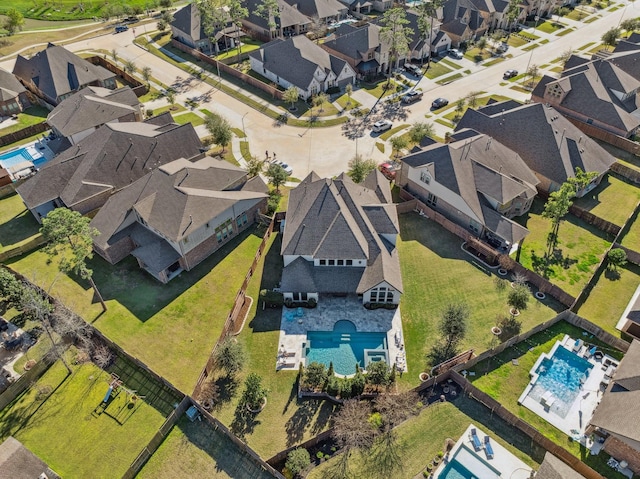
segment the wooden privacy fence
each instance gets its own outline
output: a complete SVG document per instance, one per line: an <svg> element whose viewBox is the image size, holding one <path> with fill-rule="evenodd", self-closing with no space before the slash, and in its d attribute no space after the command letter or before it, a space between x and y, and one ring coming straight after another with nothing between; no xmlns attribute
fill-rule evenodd
<svg viewBox="0 0 640 479"><path fill-rule="evenodd" d="M198 379L192 395L195 399L199 397L203 383L215 367L215 352L217 347L225 338L234 333L237 322L245 304L246 299L246 290L265 249L267 243L273 231L276 218L272 218L256 252L252 263L248 271L240 288L236 294L232 307L227 317L221 333L218 339L214 345L210 355Z"/></svg>
<svg viewBox="0 0 640 479"><path fill-rule="evenodd" d="M8 387L0 396L0 410L2 410L26 390L44 374L54 362L51 354L45 354L43 358L39 361L28 371L21 375L19 379Z"/></svg>
<svg viewBox="0 0 640 479"><path fill-rule="evenodd" d="M616 236L619 233L621 226L616 225L584 209L572 204L569 209L569 212L578 218L582 219L587 223L606 233Z"/></svg>
<svg viewBox="0 0 640 479"><path fill-rule="evenodd" d="M566 116L564 117L589 136L603 141L619 148L625 151L638 155L640 154L640 144L639 144L621 136L611 133L572 117Z"/></svg>
<svg viewBox="0 0 640 479"><path fill-rule="evenodd" d="M611 165L610 170L619 175L634 183L640 183L640 171L630 168L624 165L619 162L615 162L615 163Z"/></svg>
<svg viewBox="0 0 640 479"><path fill-rule="evenodd" d="M0 137L0 148L22 140L29 137L36 135L45 131L49 129L47 122L43 122L34 125L28 126L20 130L10 133L4 135Z"/></svg>
<svg viewBox="0 0 640 479"><path fill-rule="evenodd" d="M36 248L46 243L44 236L39 234L33 238L26 243L0 253L0 262L4 262L11 258L19 256L31 251Z"/></svg>

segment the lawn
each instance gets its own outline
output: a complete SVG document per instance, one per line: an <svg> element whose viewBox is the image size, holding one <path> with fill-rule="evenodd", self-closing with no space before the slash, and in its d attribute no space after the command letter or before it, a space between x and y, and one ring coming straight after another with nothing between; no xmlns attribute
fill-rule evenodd
<svg viewBox="0 0 640 479"><path fill-rule="evenodd" d="M464 55L466 58L477 63L492 57L492 52L485 47L481 52L479 48L471 48L466 51Z"/></svg>
<svg viewBox="0 0 640 479"><path fill-rule="evenodd" d="M384 87L387 83L387 80L382 80L376 83L369 83L361 82L361 87L368 93L377 98L379 98L383 96L387 96L396 92L396 86L399 84L393 80L391 80L392 87L385 90Z"/></svg>
<svg viewBox="0 0 640 479"><path fill-rule="evenodd" d="M162 107L156 108L153 109L153 115L156 116L166 112L170 112L172 116L182 112L186 112L187 110L185 107L177 103L173 105L168 104Z"/></svg>
<svg viewBox="0 0 640 479"><path fill-rule="evenodd" d="M187 123L191 123L195 127L204 124L205 120L197 114L189 112L173 116L176 123L182 125Z"/></svg>
<svg viewBox="0 0 640 479"><path fill-rule="evenodd" d="M89 19L95 17L102 18L102 11L105 4L102 2L87 2L83 8L78 8L78 2L75 0L57 0L56 2L24 0L13 0L8 3L3 3L0 7L0 13L5 13L10 7L14 7L22 13L25 17L46 20L66 20ZM143 0L128 0L126 4L130 7L137 7L144 9L148 3Z"/></svg>
<svg viewBox="0 0 640 479"><path fill-rule="evenodd" d="M230 384L222 379L218 379L223 386L222 400L219 408L213 411L214 416L230 427L234 433L243 439L263 458L269 458L277 452L315 436L327 428L329 419L334 407L328 401L298 400L296 384L297 371L276 371L275 366L280 331L281 309L268 309L263 311L261 305L254 301L243 330L237 338L248 353L248 363L243 372ZM273 288L280 280L283 265L280 253L280 235L273 235L265 250L264 263L259 265L248 288L248 295L256 299L260 289ZM269 390L267 406L249 422L245 422L235 414L239 396L243 388L244 376L249 372L255 372L263 378L263 383Z"/></svg>
<svg viewBox="0 0 640 479"><path fill-rule="evenodd" d="M39 234L39 225L30 211L26 207L17 193L0 199L0 252L13 248L28 241Z"/></svg>
<svg viewBox="0 0 640 479"><path fill-rule="evenodd" d="M0 441L12 435L43 460L56 472L66 478L85 478L120 477L163 423L164 417L159 411L141 400L131 403L124 392L120 392L100 415L94 412L101 404L108 387L109 375L90 363L74 367L73 374L69 376L61 363L57 361L33 386L0 412Z"/></svg>
<svg viewBox="0 0 640 479"><path fill-rule="evenodd" d="M336 100L336 103L338 103L342 109L347 111L361 106L359 102L357 102L352 96L349 100L349 96L345 93Z"/></svg>
<svg viewBox="0 0 640 479"><path fill-rule="evenodd" d="M448 437L457 440L471 423L475 424L489 435L493 441L497 442L530 466L537 469L543 451L535 451L536 460L527 454L531 452L531 442L525 440L521 433L508 425L496 416L490 417L488 410L472 399L460 396L452 402L436 403L423 409L419 415L403 423L396 428L401 452L402 470L392 477L410 479L418 476L432 458L443 449L443 445ZM356 453L350 460L350 471L354 478L380 477L367 468L367 457ZM334 458L313 469L307 479L320 479L326 477L329 469L338 459ZM515 448L512 443L517 443L522 450Z"/></svg>
<svg viewBox="0 0 640 479"><path fill-rule="evenodd" d="M89 265L94 271L94 279L108 306L108 311L102 315L100 305L93 298L93 292L85 282L59 273L55 262L47 266L47 257L41 249L9 262L12 268L31 278L95 326L129 353L143 361L152 369L183 391L191 392L202 367L219 335L235 296L252 261L261 239L262 231L254 227L235 238L191 271L183 273L166 285L160 283L139 268L134 258L128 257L116 266L111 266L99 257L94 258Z"/></svg>
<svg viewBox="0 0 640 479"><path fill-rule="evenodd" d="M407 124L402 124L390 129L383 133L379 136L379 139L385 141L389 139L392 136L400 131L409 127L411 125Z"/></svg>
<svg viewBox="0 0 640 479"><path fill-rule="evenodd" d="M633 249L637 251L640 250L640 219L638 219L640 215L637 215L633 221L628 231L623 237L621 243L623 246Z"/></svg>
<svg viewBox="0 0 640 479"><path fill-rule="evenodd" d="M563 25L559 23L557 23L553 21L544 21L544 22L538 25L537 30L539 30L546 33L553 33L556 31L566 27L566 25Z"/></svg>
<svg viewBox="0 0 640 479"><path fill-rule="evenodd" d="M46 108L38 106L33 106L16 115L18 116L18 122L5 128L0 129L0 135L6 135L36 124L43 123L46 119L49 112Z"/></svg>
<svg viewBox="0 0 640 479"><path fill-rule="evenodd" d="M620 337L621 333L615 327L640 282L640 267L629 263L616 271L606 271L601 275L586 301L579 309L578 314L594 323L615 336Z"/></svg>
<svg viewBox="0 0 640 479"><path fill-rule="evenodd" d="M245 37L246 38L242 41L241 54L247 54L255 50L259 49L263 42ZM218 60L222 61L229 58L237 58L238 54L238 48L233 48L215 57Z"/></svg>
<svg viewBox="0 0 640 479"><path fill-rule="evenodd" d="M477 108L484 106L492 99L499 102L509 100L510 98L505 96L499 95L491 95L483 97L477 97L475 101L475 105L472 107L468 104L468 101L465 101L463 108L460 112L456 111L456 102L452 102L453 107L450 112L443 117L454 122L456 121L456 117L461 118L464 114L468 108Z"/></svg>
<svg viewBox="0 0 640 479"><path fill-rule="evenodd" d="M581 330L561 320L548 329L530 337L526 342L510 348L492 358L477 364L473 370L476 376L468 376L476 387L500 402L502 406L534 427L548 438L563 447L593 468L611 479L623 478L615 473L606 464L609 456L602 452L596 456L590 455L588 450L533 412L517 403L518 399L530 381L529 371L542 352L550 351L555 342L563 338L566 333L575 338L583 336ZM622 356L621 352L615 351L600 342L594 337L589 337L588 341L618 358ZM518 365L513 365L512 360L518 358Z"/></svg>
<svg viewBox="0 0 640 479"><path fill-rule="evenodd" d="M525 215L515 218L516 221L529 229L530 233L525 239L522 245L519 262L525 267L548 277L551 282L575 297L579 294L594 272L596 267L613 238L572 215L567 215L560 225L558 242L549 264L545 265L544 257L547 250L547 236L551 229L551 221L541 216L544 206L543 200L536 198L529 212Z"/></svg>
<svg viewBox="0 0 640 479"><path fill-rule="evenodd" d="M247 454L242 452L236 445L217 429L215 429L206 421L191 422L184 416L172 429L162 444L136 477L142 479L148 478L157 479L172 479L182 477L204 477L216 479L270 479L272 475L264 471L248 458Z"/></svg>
<svg viewBox="0 0 640 479"><path fill-rule="evenodd" d="M508 45L509 45L513 47L519 47L528 43L527 41L522 38L519 37L514 35L510 35L507 41Z"/></svg>
<svg viewBox="0 0 640 479"><path fill-rule="evenodd" d="M398 244L404 288L404 293L400 304L410 374L403 376L400 381L407 386L417 386L419 372L425 369L425 355L438 337L437 329L441 314L448 304L464 302L469 305L471 311L467 333L460 350L475 348L476 355L490 347L492 336L490 329L495 323L497 315L507 315L506 290L499 291L495 284L495 274L474 260L460 248L462 241L437 224L414 213L400 215L401 239ZM519 316L524 331L555 316L563 308L548 297L542 303L532 297L529 308Z"/></svg>
<svg viewBox="0 0 640 479"><path fill-rule="evenodd" d="M636 205L640 200L640 188L634 185L625 182L612 175L606 175L598 187L583 197L575 200L573 204L589 211L595 215L600 217L617 225L622 226L634 209Z"/></svg>
<svg viewBox="0 0 640 479"><path fill-rule="evenodd" d="M443 75L450 74L453 70L448 66L444 63L444 59L437 62L433 61L429 64L429 68L426 71L425 76L429 79L434 79Z"/></svg>

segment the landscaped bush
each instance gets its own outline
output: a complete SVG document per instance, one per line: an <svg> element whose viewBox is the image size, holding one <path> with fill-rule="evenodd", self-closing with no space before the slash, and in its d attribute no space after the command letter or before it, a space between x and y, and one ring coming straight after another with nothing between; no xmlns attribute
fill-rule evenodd
<svg viewBox="0 0 640 479"><path fill-rule="evenodd" d="M267 205L267 214L270 216L274 214L277 210L282 196L277 190L272 190L269 194Z"/></svg>
<svg viewBox="0 0 640 479"><path fill-rule="evenodd" d="M364 308L371 310L382 308L390 310L397 309L398 305L397 304L387 303L370 303L368 302L364 304Z"/></svg>
<svg viewBox="0 0 640 479"><path fill-rule="evenodd" d="M264 289L260 291L260 300L264 302L268 307L275 307L282 306L284 303L283 293L271 290Z"/></svg>

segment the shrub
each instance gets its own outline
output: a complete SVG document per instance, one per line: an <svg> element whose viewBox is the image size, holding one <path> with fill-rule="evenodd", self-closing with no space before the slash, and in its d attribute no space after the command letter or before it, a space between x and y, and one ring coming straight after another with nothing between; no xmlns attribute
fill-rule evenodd
<svg viewBox="0 0 640 479"><path fill-rule="evenodd" d="M260 299L265 302L266 305L271 307L276 306L282 306L284 302L283 293L271 290L264 289L260 291Z"/></svg>
<svg viewBox="0 0 640 479"><path fill-rule="evenodd" d="M146 117L148 118L153 117L154 113L154 110L152 109L147 109L145 113Z"/></svg>
<svg viewBox="0 0 640 479"><path fill-rule="evenodd" d="M351 380L351 393L352 397L358 396L362 394L364 390L366 381L365 377L361 371L357 371Z"/></svg>
<svg viewBox="0 0 640 479"><path fill-rule="evenodd" d="M327 384L325 390L326 393L332 396L337 396L340 390L339 377L338 379L336 376L332 376L328 378Z"/></svg>
<svg viewBox="0 0 640 479"><path fill-rule="evenodd" d="M314 308L317 306L317 302L315 298L309 298L307 302L307 306L310 308Z"/></svg>
<svg viewBox="0 0 640 479"><path fill-rule="evenodd" d="M351 397L352 391L352 381L348 378L343 378L339 380L339 391L338 391L341 398L342 399L348 399Z"/></svg>
<svg viewBox="0 0 640 479"><path fill-rule="evenodd" d="M216 366L225 371L228 376L233 376L241 371L246 361L246 353L241 344L234 340L227 338L215 349L214 356Z"/></svg>
<svg viewBox="0 0 640 479"><path fill-rule="evenodd" d="M294 307L293 306L293 300L291 298L288 298L284 299L284 305L288 308Z"/></svg>
<svg viewBox="0 0 640 479"><path fill-rule="evenodd" d="M507 285L507 281L504 279L497 276L495 277L494 278L494 284L496 288L497 291L501 292L505 290Z"/></svg>
<svg viewBox="0 0 640 479"><path fill-rule="evenodd" d="M324 364L316 362L311 362L306 368L304 377L304 381L305 385L311 389L316 389L324 385L327 380L327 372Z"/></svg>
<svg viewBox="0 0 640 479"><path fill-rule="evenodd" d="M309 453L306 449L302 448L296 448L290 452L287 456L285 467L295 475L296 475L303 471L307 467L309 466L311 462Z"/></svg>
<svg viewBox="0 0 640 479"><path fill-rule="evenodd" d="M274 190L269 193L269 197L267 203L267 215L271 215L277 211L282 195L276 190Z"/></svg>

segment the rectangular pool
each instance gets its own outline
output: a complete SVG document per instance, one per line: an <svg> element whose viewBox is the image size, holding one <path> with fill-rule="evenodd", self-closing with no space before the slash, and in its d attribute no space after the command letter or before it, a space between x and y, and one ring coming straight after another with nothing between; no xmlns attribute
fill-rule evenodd
<svg viewBox="0 0 640 479"><path fill-rule="evenodd" d="M500 472L478 456L463 444L445 466L443 470L437 475L437 479L500 479Z"/></svg>
<svg viewBox="0 0 640 479"><path fill-rule="evenodd" d="M3 168L7 169L19 163L26 161L34 162L34 158L30 153L27 148L21 148L0 155L0 164Z"/></svg>

